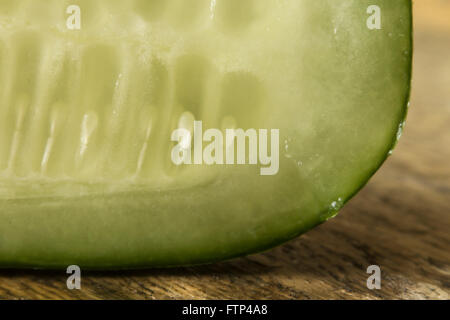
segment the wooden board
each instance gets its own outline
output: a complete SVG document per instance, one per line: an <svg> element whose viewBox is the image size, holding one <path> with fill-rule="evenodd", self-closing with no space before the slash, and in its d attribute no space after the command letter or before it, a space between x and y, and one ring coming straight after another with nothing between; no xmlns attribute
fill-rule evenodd
<svg viewBox="0 0 450 320"><path fill-rule="evenodd" d="M363 191L355 197L335 219L285 245L266 253L215 265L167 270L152 270L135 272L82 273L82 290L69 291L66 287L66 276L65 272L48 272L5 270L0 271L0 298L13 299L218 299L449 299L450 287L450 29L446 26L450 15L449 0L419 0L417 4L416 46L413 95L410 113L403 139L394 154ZM370 291L366 285L366 268L374 264L380 266L382 271L382 290ZM425 8L425 2L433 9Z"/></svg>

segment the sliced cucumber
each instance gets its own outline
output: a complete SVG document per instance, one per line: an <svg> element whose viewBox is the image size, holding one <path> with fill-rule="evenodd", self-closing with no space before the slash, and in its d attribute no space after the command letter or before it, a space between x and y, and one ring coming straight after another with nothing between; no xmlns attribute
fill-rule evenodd
<svg viewBox="0 0 450 320"><path fill-rule="evenodd" d="M394 147L405 118L410 88L412 45L411 0L189 0L13 0L1 0L0 9L0 267L57 268L75 264L85 268L125 268L184 265L211 262L260 251L286 241L335 216L344 203L360 189L380 166ZM181 125L188 125L195 120L202 121L204 128L279 129L279 170L274 175L260 175L262 165L175 165L170 156L174 145L170 135Z"/></svg>

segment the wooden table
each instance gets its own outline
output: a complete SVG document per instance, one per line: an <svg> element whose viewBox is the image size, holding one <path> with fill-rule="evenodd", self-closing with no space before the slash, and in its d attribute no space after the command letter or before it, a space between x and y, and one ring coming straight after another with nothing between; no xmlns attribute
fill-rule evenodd
<svg viewBox="0 0 450 320"><path fill-rule="evenodd" d="M13 299L129 299L254 299L448 299L450 290L450 22L450 1L434 0L417 0L416 5L416 47L413 96L408 124L402 140L394 154L363 191L354 198L336 218L296 240L269 252L215 265L167 270L153 270L134 272L82 273L82 290L69 291L66 287L66 276L65 272L49 272L0 270L0 298ZM374 264L380 266L382 271L382 289L371 291L366 287L366 268Z"/></svg>

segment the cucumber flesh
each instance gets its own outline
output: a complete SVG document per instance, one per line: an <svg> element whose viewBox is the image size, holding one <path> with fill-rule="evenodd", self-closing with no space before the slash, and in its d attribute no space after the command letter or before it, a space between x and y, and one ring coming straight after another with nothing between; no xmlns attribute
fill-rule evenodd
<svg viewBox="0 0 450 320"><path fill-rule="evenodd" d="M403 128L409 98L412 52L411 0L310 0L287 1L265 0L70 0L1 0L0 5L0 267L60 268L75 264L84 268L109 269L189 265L217 261L264 250L293 238L336 215L339 210L370 178L391 152ZM280 149L278 174L260 175L263 165L175 165L171 159L171 133L189 120L202 121L204 128L278 129ZM68 30L66 8L76 4L81 10L81 30ZM367 27L373 5L380 9L381 29Z"/></svg>

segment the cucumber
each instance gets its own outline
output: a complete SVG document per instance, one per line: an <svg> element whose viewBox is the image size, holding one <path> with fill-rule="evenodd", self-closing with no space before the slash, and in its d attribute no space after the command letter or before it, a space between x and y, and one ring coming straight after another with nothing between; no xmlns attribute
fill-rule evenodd
<svg viewBox="0 0 450 320"><path fill-rule="evenodd" d="M0 266L23 268L64 268L73 264L92 269L112 269L177 266L214 262L265 250L295 237L335 216L341 208L369 179L391 153L403 129L409 99L412 53L412 5L410 0L189 0L1 0L0 5ZM226 134L238 130L250 134L241 146ZM172 157L182 154L177 163Z"/></svg>

